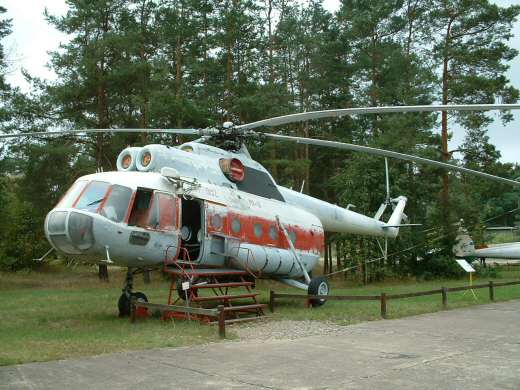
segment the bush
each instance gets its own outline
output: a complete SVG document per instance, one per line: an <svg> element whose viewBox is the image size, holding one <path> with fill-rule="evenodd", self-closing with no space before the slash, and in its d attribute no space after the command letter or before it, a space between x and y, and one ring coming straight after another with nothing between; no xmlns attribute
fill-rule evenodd
<svg viewBox="0 0 520 390"><path fill-rule="evenodd" d="M426 280L431 280L437 278L450 278L457 279L463 277L465 273L455 261L452 256L448 256L440 254L435 255L429 255L419 262L416 271L416 275L420 278Z"/></svg>
<svg viewBox="0 0 520 390"><path fill-rule="evenodd" d="M472 265L476 272L476 275L481 278L495 278L499 277L499 273L497 269L494 267L488 267L490 266L485 267L479 264L474 264Z"/></svg>

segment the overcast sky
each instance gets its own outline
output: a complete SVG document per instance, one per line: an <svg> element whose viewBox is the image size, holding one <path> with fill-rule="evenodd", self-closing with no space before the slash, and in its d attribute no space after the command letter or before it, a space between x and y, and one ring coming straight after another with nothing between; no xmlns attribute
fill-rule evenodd
<svg viewBox="0 0 520 390"><path fill-rule="evenodd" d="M58 32L46 23L43 16L45 6L53 14L65 14L67 7L64 0L3 0L2 4L7 10L6 18L12 18L13 32L4 42L10 63L10 71L8 77L8 81L11 85L18 86L24 91L28 91L28 86L21 74L21 68L26 69L31 75L52 80L56 75L45 66L48 61L48 51L55 50L61 41L66 41L66 36ZM490 126L488 133L492 143L496 145L502 156L502 161L520 163L520 112L516 112L514 121L503 127L499 121ZM520 89L520 55L511 64L508 76L514 86ZM452 127L453 137L450 143L450 149L456 149L464 137L464 131ZM513 34L516 36L511 40L510 45L520 51L520 20L514 26ZM323 5L332 12L338 8L339 0L325 0ZM518 0L496 0L495 2L502 6L508 6L518 2Z"/></svg>

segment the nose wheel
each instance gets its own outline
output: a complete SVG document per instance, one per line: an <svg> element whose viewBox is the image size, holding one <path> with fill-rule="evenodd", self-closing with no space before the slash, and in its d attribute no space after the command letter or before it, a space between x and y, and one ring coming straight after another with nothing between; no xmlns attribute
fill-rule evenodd
<svg viewBox="0 0 520 390"><path fill-rule="evenodd" d="M134 273L139 271L133 272L129 269L126 277L124 286L122 292L122 294L119 298L118 303L119 317L126 317L130 315L131 309L131 300L134 296L138 301L149 302L145 294L141 292L133 292L133 279Z"/></svg>

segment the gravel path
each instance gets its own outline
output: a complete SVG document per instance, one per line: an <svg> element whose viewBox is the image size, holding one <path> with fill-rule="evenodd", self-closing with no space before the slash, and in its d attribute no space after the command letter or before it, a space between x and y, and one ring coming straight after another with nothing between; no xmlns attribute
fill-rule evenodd
<svg viewBox="0 0 520 390"><path fill-rule="evenodd" d="M289 340L318 335L343 334L349 333L348 327L335 324L330 322L310 321L293 321L289 320L281 321L263 320L265 321L245 323L231 328L232 332L237 334L240 340Z"/></svg>

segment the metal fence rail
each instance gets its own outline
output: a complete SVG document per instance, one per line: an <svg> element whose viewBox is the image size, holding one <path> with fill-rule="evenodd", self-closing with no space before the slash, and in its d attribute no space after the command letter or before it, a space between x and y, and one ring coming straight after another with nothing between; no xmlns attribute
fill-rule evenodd
<svg viewBox="0 0 520 390"><path fill-rule="evenodd" d="M497 283L490 281L487 283L468 286L454 287L442 287L439 289L409 293L391 294L381 293L380 295L358 296L345 296L331 295L327 296L319 295L290 294L282 293L277 293L274 291L270 290L269 307L271 312L274 312L277 298L284 298L301 299L305 300L306 307L310 307L312 300L320 299L346 301L380 301L381 318L387 318L387 304L388 300L392 300L409 298L437 294L441 294L443 309L447 309L448 301L448 293L485 288L489 289L489 300L494 302L495 298L494 292L495 288L500 287L516 285L520 285L520 281L516 281Z"/></svg>

